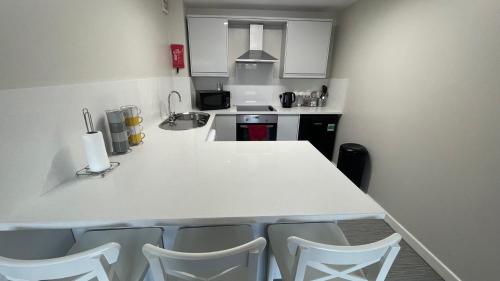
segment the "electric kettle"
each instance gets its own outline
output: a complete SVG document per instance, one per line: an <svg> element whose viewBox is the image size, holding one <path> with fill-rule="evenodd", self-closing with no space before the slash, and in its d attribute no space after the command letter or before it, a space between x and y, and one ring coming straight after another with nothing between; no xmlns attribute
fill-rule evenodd
<svg viewBox="0 0 500 281"><path fill-rule="evenodd" d="M286 92L282 94L280 94L280 100L283 108L291 108L296 99L296 97L295 93L291 92Z"/></svg>

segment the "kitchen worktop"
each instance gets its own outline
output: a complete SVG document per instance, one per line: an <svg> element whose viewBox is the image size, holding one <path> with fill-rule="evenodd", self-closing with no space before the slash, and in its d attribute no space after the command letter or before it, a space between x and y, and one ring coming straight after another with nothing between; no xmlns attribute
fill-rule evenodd
<svg viewBox="0 0 500 281"><path fill-rule="evenodd" d="M158 127L159 121L145 125L146 137L143 144L136 147L128 154L110 157L111 161L118 161L122 164L104 178L74 178L35 198L25 201L10 212L0 214L0 230L24 228L64 228L110 226L143 226L173 224L267 223L271 223L284 220L309 221L363 218L383 218L385 212L375 201L362 192L308 142L303 141L271 142L206 142L206 137L214 121L213 111L205 127L184 131L166 131Z"/></svg>
<svg viewBox="0 0 500 281"><path fill-rule="evenodd" d="M243 114L276 114L289 115L312 114L342 114L342 110L336 108L326 107L298 107L284 108L279 104L269 104L277 110L275 111L237 111L237 106L233 104L230 108L218 110L205 111L214 114L224 115Z"/></svg>

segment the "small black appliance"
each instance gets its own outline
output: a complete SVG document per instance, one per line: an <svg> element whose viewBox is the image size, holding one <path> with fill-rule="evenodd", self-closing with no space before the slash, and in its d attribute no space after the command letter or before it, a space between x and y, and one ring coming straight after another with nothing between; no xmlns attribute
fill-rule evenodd
<svg viewBox="0 0 500 281"><path fill-rule="evenodd" d="M212 110L225 109L230 108L230 91L205 90L201 90L196 92L196 103L197 107L201 110Z"/></svg>
<svg viewBox="0 0 500 281"><path fill-rule="evenodd" d="M295 93L291 92L285 92L279 96L283 108L291 108L296 99L296 97Z"/></svg>

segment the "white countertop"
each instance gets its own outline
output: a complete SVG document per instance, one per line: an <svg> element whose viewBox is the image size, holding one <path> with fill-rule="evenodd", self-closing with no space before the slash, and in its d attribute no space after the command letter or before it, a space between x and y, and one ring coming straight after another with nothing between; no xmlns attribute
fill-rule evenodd
<svg viewBox="0 0 500 281"><path fill-rule="evenodd" d="M277 111L254 111L256 112L248 111L237 111L237 105L232 105L231 108L218 110L204 111L213 114L225 115L240 114L268 114L289 115L312 114L342 114L342 111L340 109L328 107L300 107L284 108L279 104L271 104ZM253 105L251 104L244 104L247 105Z"/></svg>
<svg viewBox="0 0 500 281"><path fill-rule="evenodd" d="M111 157L111 161L119 161L122 165L104 178L75 178L32 200L19 204L18 208L9 213L0 214L0 230L23 228L56 228L110 226L130 226L180 224L245 223L271 223L283 220L311 221L362 218L384 218L385 212L376 202L357 188L331 163L308 142L299 141L271 142L205 142L206 136L216 115L212 114L208 123L202 128L184 131L167 131L159 129L157 124L148 125L145 131L147 135L144 144L133 148L133 152L125 155Z"/></svg>

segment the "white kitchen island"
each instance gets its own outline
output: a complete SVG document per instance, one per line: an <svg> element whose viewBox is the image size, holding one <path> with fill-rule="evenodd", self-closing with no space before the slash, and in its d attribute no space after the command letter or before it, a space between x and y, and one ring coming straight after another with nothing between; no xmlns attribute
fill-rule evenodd
<svg viewBox="0 0 500 281"><path fill-rule="evenodd" d="M206 142L206 137L215 117L213 112L208 123L202 128L185 131L168 131L158 128L159 121L146 127L147 136L144 144L133 148L133 152L125 155L111 157L111 161L118 161L122 164L104 178L74 178L33 199L24 202L9 212L0 214L0 230L8 230L32 228L65 228L197 225L243 223L273 223L283 221L327 221L366 218L384 218L385 212L374 200L362 192L329 161L310 144L304 141L266 142Z"/></svg>

